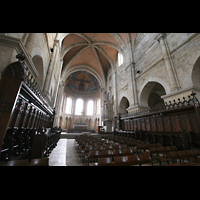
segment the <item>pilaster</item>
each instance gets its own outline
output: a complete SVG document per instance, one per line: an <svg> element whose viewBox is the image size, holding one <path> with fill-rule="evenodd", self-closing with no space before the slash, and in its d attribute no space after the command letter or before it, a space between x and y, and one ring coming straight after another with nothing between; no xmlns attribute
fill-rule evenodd
<svg viewBox="0 0 200 200"><path fill-rule="evenodd" d="M169 79L170 79L171 87L171 91L174 91L179 89L178 85L178 81L176 77L176 73L174 68L170 60L170 56L168 52L166 40L166 34L164 33L162 33L158 35L155 37L155 41L156 39L160 44L162 49L163 57L166 67Z"/></svg>

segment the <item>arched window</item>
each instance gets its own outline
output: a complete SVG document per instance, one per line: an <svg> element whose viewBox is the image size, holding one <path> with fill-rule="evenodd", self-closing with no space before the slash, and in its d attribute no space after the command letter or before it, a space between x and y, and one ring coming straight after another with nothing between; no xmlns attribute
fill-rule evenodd
<svg viewBox="0 0 200 200"><path fill-rule="evenodd" d="M123 56L119 51L118 53L118 64L120 67L123 63Z"/></svg>
<svg viewBox="0 0 200 200"><path fill-rule="evenodd" d="M66 104L65 111L66 114L71 114L72 108L72 100L69 96L66 100Z"/></svg>
<svg viewBox="0 0 200 200"><path fill-rule="evenodd" d="M82 99L78 99L76 100L75 111L75 115L81 115L81 114L83 111L83 100Z"/></svg>
<svg viewBox="0 0 200 200"><path fill-rule="evenodd" d="M101 102L99 98L97 101L97 110L96 114L99 115L101 110Z"/></svg>
<svg viewBox="0 0 200 200"><path fill-rule="evenodd" d="M93 115L94 102L91 100L89 100L87 104L87 115Z"/></svg>

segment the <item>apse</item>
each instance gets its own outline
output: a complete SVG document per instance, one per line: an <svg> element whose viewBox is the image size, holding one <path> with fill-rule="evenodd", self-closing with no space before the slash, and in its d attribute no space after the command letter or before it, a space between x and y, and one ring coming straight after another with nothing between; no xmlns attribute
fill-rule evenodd
<svg viewBox="0 0 200 200"><path fill-rule="evenodd" d="M87 94L94 94L98 92L100 88L99 82L98 81L93 75L88 72L84 71L78 71L69 75L65 82L66 84L66 89L71 91L72 93Z"/></svg>

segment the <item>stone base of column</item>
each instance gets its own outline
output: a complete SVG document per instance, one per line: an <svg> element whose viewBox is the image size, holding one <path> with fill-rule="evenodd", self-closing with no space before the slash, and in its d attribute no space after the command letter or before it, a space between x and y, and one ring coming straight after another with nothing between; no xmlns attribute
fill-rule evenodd
<svg viewBox="0 0 200 200"><path fill-rule="evenodd" d="M136 105L130 105L126 110L129 112L127 113L131 113L135 111L138 111L139 109L146 108L146 106Z"/></svg>

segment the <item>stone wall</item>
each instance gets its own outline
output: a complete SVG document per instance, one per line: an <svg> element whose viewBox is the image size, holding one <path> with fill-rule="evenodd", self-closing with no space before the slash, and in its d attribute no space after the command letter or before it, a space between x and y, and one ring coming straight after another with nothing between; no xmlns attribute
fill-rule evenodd
<svg viewBox="0 0 200 200"><path fill-rule="evenodd" d="M135 66L134 67L136 84L138 99L139 107L143 106L141 97L144 89L148 84L153 82L161 84L164 88L166 93L162 98L166 101L176 99L183 96L187 97L191 92L192 89L197 93L197 97L200 98L200 80L200 62L198 59L200 55L200 34L192 33L167 33L165 38L165 42L168 53L169 58L164 58L163 51L160 42L155 38L160 34L156 33L137 33L136 36L133 47L133 57ZM117 76L117 89L118 107L120 104L120 102L123 97L127 98L130 104L134 104L133 97L133 91L131 85L132 82L130 74L131 73L129 65L130 65L130 56L126 54L126 63L119 67L116 59L115 67ZM177 85L177 89L173 90L171 83L170 75L167 70L166 59L168 59L173 72L172 76L173 75ZM112 78L114 73L114 72L110 70L107 77L107 90L113 82ZM112 87L111 92L111 96L114 95L114 91ZM140 73L136 72L140 69Z"/></svg>

